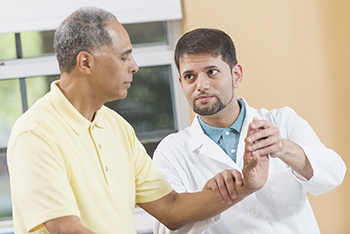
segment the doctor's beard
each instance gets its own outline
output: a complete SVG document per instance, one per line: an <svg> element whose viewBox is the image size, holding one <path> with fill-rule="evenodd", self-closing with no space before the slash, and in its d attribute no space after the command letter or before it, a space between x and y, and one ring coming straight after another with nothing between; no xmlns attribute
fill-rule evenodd
<svg viewBox="0 0 350 234"><path fill-rule="evenodd" d="M205 116L212 115L217 113L226 107L218 97L216 97L217 101L213 104L211 105L207 103L209 102L203 102L202 105L203 105L202 107L198 107L195 103L197 101L194 101L193 106L193 111L199 115L201 116Z"/></svg>

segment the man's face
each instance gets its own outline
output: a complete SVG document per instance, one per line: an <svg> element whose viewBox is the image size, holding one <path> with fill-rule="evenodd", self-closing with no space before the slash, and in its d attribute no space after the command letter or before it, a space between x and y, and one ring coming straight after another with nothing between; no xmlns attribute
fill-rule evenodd
<svg viewBox="0 0 350 234"><path fill-rule="evenodd" d="M185 54L185 55L181 57L179 61L180 66L179 70L180 74L179 80L183 91L188 101L194 112L202 116L212 116L223 112L222 110L232 106L232 101L235 100L235 94L234 89L240 85L235 83L234 75L236 75L235 70L237 65L231 70L228 64L223 61L220 56L216 57L208 54L192 55Z"/></svg>
<svg viewBox="0 0 350 234"><path fill-rule="evenodd" d="M94 67L90 86L93 90L93 95L98 99L104 102L125 98L127 95L127 91L131 84L134 72L135 72L139 69L132 56L132 46L128 34L122 25L118 21L114 21L107 25L106 29L111 37L112 41L112 47L101 48L100 50L93 54L94 58Z"/></svg>

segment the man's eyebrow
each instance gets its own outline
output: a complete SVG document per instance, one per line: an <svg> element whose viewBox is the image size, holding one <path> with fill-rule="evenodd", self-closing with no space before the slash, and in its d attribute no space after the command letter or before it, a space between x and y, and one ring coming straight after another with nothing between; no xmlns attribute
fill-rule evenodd
<svg viewBox="0 0 350 234"><path fill-rule="evenodd" d="M132 53L132 49L129 49L125 51L120 55L122 56Z"/></svg>
<svg viewBox="0 0 350 234"><path fill-rule="evenodd" d="M208 66L203 69L208 70L215 68L220 68L218 66L214 65L210 65Z"/></svg>
<svg viewBox="0 0 350 234"><path fill-rule="evenodd" d="M194 72L193 70L187 70L183 72L182 75L190 74Z"/></svg>
<svg viewBox="0 0 350 234"><path fill-rule="evenodd" d="M214 68L218 69L216 68L220 68L218 66L214 65L211 65L204 67L204 70L209 70ZM187 70L183 72L182 75L190 74L194 72L193 70Z"/></svg>

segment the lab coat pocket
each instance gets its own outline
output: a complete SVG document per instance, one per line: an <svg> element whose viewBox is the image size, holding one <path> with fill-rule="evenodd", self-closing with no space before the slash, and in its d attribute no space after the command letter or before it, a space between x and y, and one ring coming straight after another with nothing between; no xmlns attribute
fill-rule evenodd
<svg viewBox="0 0 350 234"><path fill-rule="evenodd" d="M290 168L277 172L270 174L267 183L271 198L272 198L272 203L274 206L276 217L280 221L285 221L293 218L297 213L302 212L302 208L305 202L306 197L305 194L305 190L302 186L296 179L292 173Z"/></svg>

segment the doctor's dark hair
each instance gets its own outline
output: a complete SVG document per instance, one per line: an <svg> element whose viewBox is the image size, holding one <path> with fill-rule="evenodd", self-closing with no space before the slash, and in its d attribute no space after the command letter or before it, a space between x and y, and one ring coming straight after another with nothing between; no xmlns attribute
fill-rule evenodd
<svg viewBox="0 0 350 234"><path fill-rule="evenodd" d="M179 39L176 45L174 58L178 71L180 67L179 61L182 56L187 55L203 55L208 54L216 57L221 56L222 60L228 64L231 70L237 64L236 51L234 44L230 36L224 32L220 30L216 29L204 28L200 28L193 30L186 33Z"/></svg>
<svg viewBox="0 0 350 234"><path fill-rule="evenodd" d="M85 51L89 53L94 53L99 49L106 46L108 47L112 46L112 41L110 36L105 28L108 22L116 20L116 16L102 9L94 7L81 7L69 16L60 24L55 33L54 40L54 48L61 72L70 73L76 65L76 57L81 51Z"/></svg>

